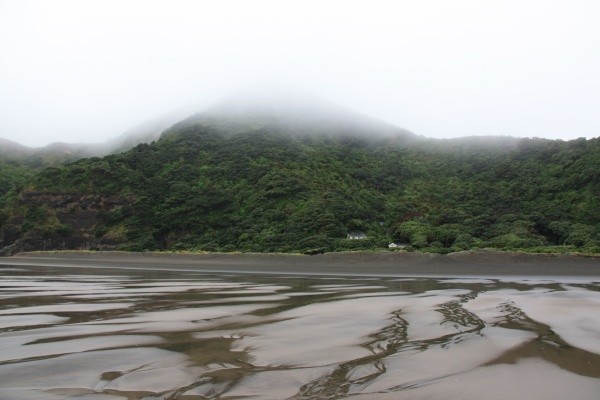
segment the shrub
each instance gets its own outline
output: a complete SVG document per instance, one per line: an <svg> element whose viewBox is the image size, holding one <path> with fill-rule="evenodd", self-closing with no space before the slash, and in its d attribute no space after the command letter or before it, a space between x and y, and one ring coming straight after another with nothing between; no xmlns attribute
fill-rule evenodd
<svg viewBox="0 0 600 400"><path fill-rule="evenodd" d="M582 224L574 224L570 226L569 233L564 242L565 244L578 246L579 247L585 246L589 244L591 245L597 240L599 240L596 230L593 226Z"/></svg>
<svg viewBox="0 0 600 400"><path fill-rule="evenodd" d="M503 249L514 249L527 248L539 246L543 246L547 244L547 240L540 236L533 235L523 236L519 236L513 233L510 233L492 238L492 239L486 242L487 246Z"/></svg>
<svg viewBox="0 0 600 400"><path fill-rule="evenodd" d="M220 248L220 251L225 252L231 252L236 251L236 246L232 244L226 244Z"/></svg>
<svg viewBox="0 0 600 400"><path fill-rule="evenodd" d="M457 236L454 242L451 247L453 251L457 251L468 250L472 248L480 246L481 242L480 240L474 237L467 233L464 233Z"/></svg>

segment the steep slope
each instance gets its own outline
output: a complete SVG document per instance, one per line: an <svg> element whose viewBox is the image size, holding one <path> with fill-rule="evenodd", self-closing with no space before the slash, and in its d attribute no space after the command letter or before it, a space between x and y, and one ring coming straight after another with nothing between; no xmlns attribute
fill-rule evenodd
<svg viewBox="0 0 600 400"><path fill-rule="evenodd" d="M324 114L297 121L287 106L284 114L250 111L241 113L209 112L187 119L167 130L156 143L139 145L128 152L100 158L84 159L69 165L49 168L32 178L22 191L11 196L0 214L0 245L5 253L37 249L83 248L144 250L149 249L184 249L233 251L320 251L385 248L390 241L410 242L414 248L440 252L486 246L507 249L546 249L551 245L564 245L561 249L600 252L600 140L560 141L498 138L503 150L456 141L446 143L420 138L406 131L354 115L353 129L344 129L345 121L319 107ZM346 240L347 233L358 230L369 236L363 240ZM299 117L308 112L303 109L295 114Z"/></svg>

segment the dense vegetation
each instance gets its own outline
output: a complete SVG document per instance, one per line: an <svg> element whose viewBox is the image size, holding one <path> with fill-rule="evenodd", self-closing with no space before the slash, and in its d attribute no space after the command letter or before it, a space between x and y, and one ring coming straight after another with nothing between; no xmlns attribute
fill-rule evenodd
<svg viewBox="0 0 600 400"><path fill-rule="evenodd" d="M21 186L33 173L33 170L29 168L21 166L17 164L9 163L0 161L0 198L6 194L10 189Z"/></svg>
<svg viewBox="0 0 600 400"><path fill-rule="evenodd" d="M94 154L88 149L86 145L72 145L60 143L54 143L41 148L32 148L4 139L0 138L0 199L12 188L18 188L31 176L40 170L48 166L65 164Z"/></svg>
<svg viewBox="0 0 600 400"><path fill-rule="evenodd" d="M230 133L199 121L176 124L154 143L142 144L125 153L81 160L68 165L49 167L6 196L0 216L1 246L30 241L19 249L41 248L40 239L82 234L67 215L82 211L80 202L58 212L59 202L45 204L34 199L46 196L87 196L93 204L105 204L109 198L116 207L86 206L94 222L83 241L51 241L50 247L75 248L112 248L132 250L185 250L279 252L311 252L387 248L390 242L410 243L409 250L445 252L487 247L512 250L600 252L600 139L580 139L568 142L537 139L496 138L491 141L468 139L439 141L424 139L402 132L370 138L354 134L291 134L267 123ZM360 240L345 239L351 231L364 231L368 238Z"/></svg>
<svg viewBox="0 0 600 400"><path fill-rule="evenodd" d="M159 137L159 130L166 122L163 118L140 126L102 144L74 144L55 142L42 147L32 148L0 137L0 199L12 188L18 188L30 177L42 169L51 166L58 166L73 162L86 157L98 156L125 151L140 143L147 143Z"/></svg>

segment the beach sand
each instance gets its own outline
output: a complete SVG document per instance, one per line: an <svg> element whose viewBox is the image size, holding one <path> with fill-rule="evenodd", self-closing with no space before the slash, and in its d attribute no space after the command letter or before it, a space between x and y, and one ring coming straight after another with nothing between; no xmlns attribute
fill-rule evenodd
<svg viewBox="0 0 600 400"><path fill-rule="evenodd" d="M0 259L0 399L60 399L76 397L90 399L204 398L285 399L465 399L596 400L600 391L600 262L599 258L480 252L441 256L416 253L337 253L312 256L269 254L203 254L51 252L27 254Z"/></svg>
<svg viewBox="0 0 600 400"><path fill-rule="evenodd" d="M0 265L26 265L142 269L171 270L193 270L203 272L225 272L267 274L339 275L414 276L594 276L600 277L600 256L587 256L544 254L531 254L490 251L462 252L445 255L410 252L362 252L330 253L314 255L238 253L171 253L147 252L143 253L121 252L60 251L62 252L39 252L23 253L10 257L0 258Z"/></svg>

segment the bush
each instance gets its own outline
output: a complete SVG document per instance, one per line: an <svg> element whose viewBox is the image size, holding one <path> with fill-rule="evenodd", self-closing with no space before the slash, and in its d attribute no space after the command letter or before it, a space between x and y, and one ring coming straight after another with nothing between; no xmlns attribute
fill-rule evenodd
<svg viewBox="0 0 600 400"><path fill-rule="evenodd" d="M236 246L235 246L232 244L226 244L220 248L220 251L225 252L232 252L236 251Z"/></svg>
<svg viewBox="0 0 600 400"><path fill-rule="evenodd" d="M451 247L453 251L460 251L467 250L471 249L475 247L480 247L481 241L467 233L465 233L457 236L454 242Z"/></svg>
<svg viewBox="0 0 600 400"><path fill-rule="evenodd" d="M426 246L428 242L430 231L429 225L422 222L412 220L414 221L408 221L400 224L394 233L393 237L395 241L408 242L415 248L422 248Z"/></svg>
<svg viewBox="0 0 600 400"><path fill-rule="evenodd" d="M510 233L492 238L492 239L486 242L487 246L508 250L513 249L527 248L539 246L543 246L547 244L547 240L540 236L533 235L529 235L525 237L521 237L513 233Z"/></svg>
<svg viewBox="0 0 600 400"><path fill-rule="evenodd" d="M218 250L218 246L216 243L212 242L209 242L207 243L202 244L199 246L199 250L211 252L214 252Z"/></svg>
<svg viewBox="0 0 600 400"><path fill-rule="evenodd" d="M433 230L432 239L440 243L444 247L450 247L456 240L460 232L458 225L450 224L446 224L434 228Z"/></svg>
<svg viewBox="0 0 600 400"><path fill-rule="evenodd" d="M358 239L360 240L352 239L342 239L337 241L335 245L335 250L348 251L365 250L369 250L378 248L372 239L366 238L368 239Z"/></svg>
<svg viewBox="0 0 600 400"><path fill-rule="evenodd" d="M565 244L570 245L574 245L580 247L588 245L592 245L596 241L600 241L599 235L597 234L596 230L593 226L582 224L574 224L570 226L569 233L564 242Z"/></svg>
<svg viewBox="0 0 600 400"><path fill-rule="evenodd" d="M571 228L571 223L567 221L553 221L548 224L549 233L554 239L558 244L564 244L565 240L569 235Z"/></svg>
<svg viewBox="0 0 600 400"><path fill-rule="evenodd" d="M324 235L312 235L314 236L307 237L297 242L295 246L297 249L303 251L313 249L324 249L323 251L331 250L333 243L333 239L330 238Z"/></svg>

